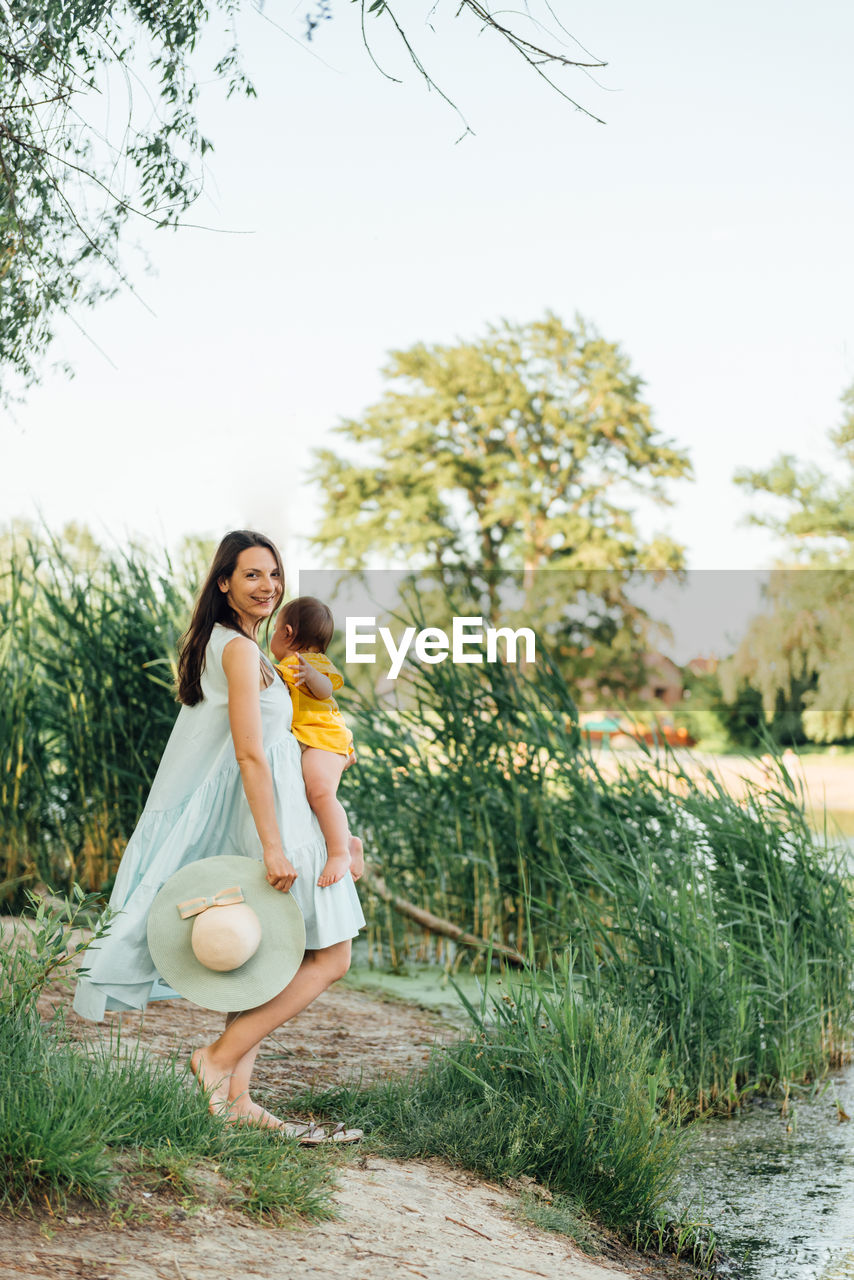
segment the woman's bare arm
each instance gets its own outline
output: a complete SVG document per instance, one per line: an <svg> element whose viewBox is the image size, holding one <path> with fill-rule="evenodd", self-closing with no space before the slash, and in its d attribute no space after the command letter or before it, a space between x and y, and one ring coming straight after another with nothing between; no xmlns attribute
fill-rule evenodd
<svg viewBox="0 0 854 1280"><path fill-rule="evenodd" d="M297 877L297 872L284 854L275 810L272 774L264 749L259 691L259 651L257 645L247 637L237 636L224 647L222 661L228 684L228 709L231 734L245 792L262 846L268 881L277 889L288 891Z"/></svg>

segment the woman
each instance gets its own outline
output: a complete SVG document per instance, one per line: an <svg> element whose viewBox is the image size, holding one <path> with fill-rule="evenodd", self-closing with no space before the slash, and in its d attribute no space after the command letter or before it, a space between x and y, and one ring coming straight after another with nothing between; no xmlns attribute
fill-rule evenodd
<svg viewBox="0 0 854 1280"><path fill-rule="evenodd" d="M250 1078L261 1039L303 1009L349 968L351 941L365 922L350 874L324 889L316 884L326 858L325 841L306 801L298 743L291 732L291 698L255 640L260 626L273 616L284 590L283 574L279 553L270 539L249 530L228 533L218 548L183 641L179 663L178 696L182 706L141 817L121 861L109 907L117 913L105 938L87 954L87 973L79 980L74 1006L81 1016L100 1021L106 1009L142 1009L149 999L176 997L155 971L145 938L149 906L165 881L185 864L223 853L263 858L267 881L280 892L292 892L305 918L307 952L294 979L265 1005L227 1017L224 1033L211 1044L193 1052L191 1068L210 1095L212 1108L232 1118L278 1128L284 1123L254 1102L249 1095Z"/></svg>

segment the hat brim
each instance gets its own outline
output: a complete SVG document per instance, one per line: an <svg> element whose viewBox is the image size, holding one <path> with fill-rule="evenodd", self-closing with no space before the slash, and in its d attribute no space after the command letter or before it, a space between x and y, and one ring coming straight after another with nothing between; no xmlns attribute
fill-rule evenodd
<svg viewBox="0 0 854 1280"><path fill-rule="evenodd" d="M252 858L227 855L198 860L180 869L163 885L151 905L147 927L148 945L155 967L166 983L182 996L204 1008L222 1012L241 1011L262 1005L286 987L298 970L305 951L305 926L301 911L292 895L273 888L267 881L264 863ZM192 950L191 937L195 917L181 919L177 904L197 896L209 897L232 885L239 885L249 906L255 911L261 923L262 939L256 953L239 968L223 973L202 966Z"/></svg>

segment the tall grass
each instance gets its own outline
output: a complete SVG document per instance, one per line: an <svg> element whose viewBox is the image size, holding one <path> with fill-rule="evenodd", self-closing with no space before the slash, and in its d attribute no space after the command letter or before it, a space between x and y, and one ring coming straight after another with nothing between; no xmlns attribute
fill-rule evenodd
<svg viewBox="0 0 854 1280"><path fill-rule="evenodd" d="M658 1219L672 1185L682 1144L675 1117L663 1117L658 1103L667 1066L651 1032L640 1029L624 1009L580 998L570 967L563 965L530 974L502 996L486 993L478 1006L466 1002L472 1033L435 1051L427 1070L407 1080L391 1081L363 1090L337 1089L324 1098L312 1095L311 1106L357 1115L390 1154L407 1157L438 1155L493 1179L530 1177L616 1229L651 1228Z"/></svg>
<svg viewBox="0 0 854 1280"><path fill-rule="evenodd" d="M20 887L39 878L60 889L74 882L98 889L108 886L143 803L177 711L170 689L178 639L188 620L191 601L185 579L171 572L168 561L157 567L138 549L87 560L56 541L13 542L11 558L0 579L0 793L0 897L20 901Z"/></svg>
<svg viewBox="0 0 854 1280"><path fill-rule="evenodd" d="M560 864L560 835L557 824L566 822L560 790L566 768L577 769L580 747L575 708L565 677L548 663L521 677L510 665L460 668L448 663L415 671L402 685L401 701L361 697L356 706L361 764L346 778L341 792L357 827L367 836L372 860L394 885L442 917L458 922L485 940L501 940L526 955L531 948L543 954L542 921L550 915L562 923L563 895L549 873ZM414 936L408 925L381 910L371 918L373 927L396 961L398 948L408 953ZM529 895L538 899L537 917L530 918Z"/></svg>
<svg viewBox="0 0 854 1280"><path fill-rule="evenodd" d="M685 1256L706 1271L715 1257L716 1241L707 1224L672 1212L674 1185L689 1136L680 1109L664 1105L669 1066L666 1051L627 1009L581 993L570 964L564 963L526 972L501 992L501 979L493 979L477 1004L463 1000L470 1018L470 1034L434 1050L427 1067L404 1079L387 1080L365 1087L348 1083L323 1092L311 1091L297 1101L301 1108L325 1116L353 1115L367 1128L372 1149L401 1158L434 1157L519 1188L527 1179L547 1202L529 1197L524 1216L598 1251L593 1223L610 1228L639 1249Z"/></svg>
<svg viewBox="0 0 854 1280"><path fill-rule="evenodd" d="M774 785L738 801L710 774L696 781L672 756L613 766L609 778L577 743L574 708L562 674L545 660L532 672L499 665L466 671L439 665L415 672L396 705L364 699L359 710L359 785L345 785L341 792L367 842L372 861L399 895L484 937L505 942L540 963L571 950L591 996L605 996L657 1033L669 1059L669 1086L673 1099L690 1097L697 1108L735 1104L745 1090L820 1071L845 1052L852 1026L851 959L854 940L843 851L820 847L805 819L803 802L784 770ZM372 937L397 962L435 946L416 926L386 913L384 904L372 910Z"/></svg>
<svg viewBox="0 0 854 1280"><path fill-rule="evenodd" d="M0 598L0 670L2 676L0 695L0 898L18 890L40 858L46 825L45 811L50 769L50 749L46 734L42 733L36 708L41 696L39 674L34 657L38 649L39 629L34 608L32 587L18 564L12 563L3 577Z"/></svg>

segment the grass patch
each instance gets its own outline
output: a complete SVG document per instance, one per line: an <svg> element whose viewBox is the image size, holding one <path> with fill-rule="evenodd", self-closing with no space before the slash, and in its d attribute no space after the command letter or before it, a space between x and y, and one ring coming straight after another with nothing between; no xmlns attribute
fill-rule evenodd
<svg viewBox="0 0 854 1280"><path fill-rule="evenodd" d="M44 1027L30 1008L5 1016L0 1029L0 1056L5 1066L0 1082L0 1207L19 1210L46 1204L61 1211L72 1196L105 1206L116 1199L131 1169L145 1174L147 1184L192 1201L209 1198L212 1169L226 1185L221 1200L262 1221L281 1224L300 1218L316 1220L333 1216L330 1199L334 1167L330 1160L300 1151L296 1144L253 1126L229 1125L210 1115L202 1092L188 1086L185 1069L178 1061L153 1059L137 1046L123 1046L117 1059L108 1043L90 1053L62 1038L60 1026Z"/></svg>
<svg viewBox="0 0 854 1280"><path fill-rule="evenodd" d="M137 1042L103 1041L87 1049L66 1037L61 1016L44 1025L37 1014L36 999L49 979L62 981L63 970L91 944L92 938L80 940L79 917L92 904L81 892L57 909L39 901L33 921L24 922L13 945L0 950L0 1191L0 1209L17 1210L48 1206L62 1211L72 1196L100 1205L114 1204L129 1180L141 1176L148 1185L191 1201L208 1201L212 1196L266 1223L334 1217L331 1199L335 1162L331 1153L302 1152L296 1143L252 1125L231 1125L210 1114L204 1094L189 1081L184 1062L150 1056Z"/></svg>
<svg viewBox="0 0 854 1280"><path fill-rule="evenodd" d="M566 1236L591 1257L600 1256L604 1251L605 1241L601 1231L593 1220L581 1210L576 1202L565 1196L544 1196L522 1186L516 1188L519 1192L519 1216L540 1229Z"/></svg>
<svg viewBox="0 0 854 1280"><path fill-rule="evenodd" d="M623 1009L582 998L569 966L528 973L511 995L485 995L478 1006L465 1001L472 1031L455 1043L435 1050L426 1069L401 1080L390 1080L364 1088L356 1085L302 1095L295 1104L321 1115L350 1116L367 1130L372 1150L397 1158L439 1158L493 1180L514 1184L533 1180L550 1198L542 1201L529 1194L525 1203L536 1201L538 1223L568 1234L584 1247L594 1248L593 1220L617 1232L626 1243L641 1248L676 1239L665 1218L686 1136L674 1111L665 1107L668 1066L655 1037L638 1026ZM708 1244L689 1222L676 1224L683 1256L707 1255Z"/></svg>

